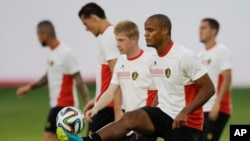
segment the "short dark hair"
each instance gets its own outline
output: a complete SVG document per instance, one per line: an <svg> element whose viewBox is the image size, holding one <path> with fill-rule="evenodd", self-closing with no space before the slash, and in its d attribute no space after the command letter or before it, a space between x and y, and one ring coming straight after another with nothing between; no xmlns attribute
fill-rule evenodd
<svg viewBox="0 0 250 141"><path fill-rule="evenodd" d="M156 18L159 22L160 26L163 28L168 28L169 30L169 35L171 38L171 32L172 26L170 18L168 16L161 14L157 14L150 16L148 19L152 18Z"/></svg>
<svg viewBox="0 0 250 141"><path fill-rule="evenodd" d="M210 27L213 29L216 29L217 32L215 33L217 34L219 30L219 28L220 26L218 21L212 18L205 18L201 21L206 22L208 22Z"/></svg>
<svg viewBox="0 0 250 141"><path fill-rule="evenodd" d="M88 18L93 14L97 16L102 19L106 19L105 13L103 9L98 5L96 3L90 2L92 3L88 3L82 7L78 13L78 15L81 19L82 14L85 18Z"/></svg>
<svg viewBox="0 0 250 141"><path fill-rule="evenodd" d="M54 37L55 39L56 35L55 30L53 25L52 22L48 21L49 20L45 20L40 22L39 22L37 26L42 32L44 32L48 33L50 37Z"/></svg>

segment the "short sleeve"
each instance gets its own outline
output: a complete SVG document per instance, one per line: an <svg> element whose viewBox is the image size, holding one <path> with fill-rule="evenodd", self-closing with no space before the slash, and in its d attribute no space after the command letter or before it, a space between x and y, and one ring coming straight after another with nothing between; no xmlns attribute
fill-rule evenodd
<svg viewBox="0 0 250 141"><path fill-rule="evenodd" d="M191 54L185 55L182 57L181 62L180 64L182 69L186 76L192 80L193 81L197 80L198 79L203 76L203 75L207 73L207 71L203 65L202 64L199 58L192 53Z"/></svg>
<svg viewBox="0 0 250 141"><path fill-rule="evenodd" d="M76 58L74 53L72 52L74 51L69 51L64 55L65 57L65 61L66 67L68 71L70 74L74 74L80 71L79 66L79 65Z"/></svg>
<svg viewBox="0 0 250 141"><path fill-rule="evenodd" d="M104 55L105 60L108 61L119 57L120 55L119 50L118 50L116 41L115 36L113 32L108 32L107 34L106 32L104 36L103 34L100 40L100 46L101 50Z"/></svg>
<svg viewBox="0 0 250 141"><path fill-rule="evenodd" d="M222 48L217 57L219 58L217 60L220 62L218 63L219 65L220 72L221 72L228 69L232 69L232 65L231 52L230 53L229 49L225 48Z"/></svg>

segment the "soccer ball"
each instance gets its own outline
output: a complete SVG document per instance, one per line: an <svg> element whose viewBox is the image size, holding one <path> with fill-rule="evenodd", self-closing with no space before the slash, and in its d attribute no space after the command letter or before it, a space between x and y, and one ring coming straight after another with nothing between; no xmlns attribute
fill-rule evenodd
<svg viewBox="0 0 250 141"><path fill-rule="evenodd" d="M57 127L60 127L67 131L71 133L77 134L82 131L83 128L85 124L84 121L84 116L80 109L73 107L66 107L62 109L61 109L58 114L57 116L56 123Z"/></svg>

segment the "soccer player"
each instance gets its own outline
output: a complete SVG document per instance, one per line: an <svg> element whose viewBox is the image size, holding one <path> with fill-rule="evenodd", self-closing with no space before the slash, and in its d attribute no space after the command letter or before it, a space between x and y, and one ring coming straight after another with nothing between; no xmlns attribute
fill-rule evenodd
<svg viewBox="0 0 250 141"><path fill-rule="evenodd" d="M159 103L157 107L145 107L125 113L121 119L103 128L94 134L90 136L82 138L76 135L70 134L62 129L57 127L57 134L60 140L81 141L113 141L118 140L127 133L132 130L148 135L161 137L169 141L196 141L203 126L203 117L202 106L214 93L214 87L204 67L192 51L183 46L173 42L171 38L171 21L167 16L160 14L149 16L144 25L145 31L145 35L147 46L155 48L158 54L152 62L151 72L158 91L158 101ZM90 112L90 115L95 113Z"/></svg>
<svg viewBox="0 0 250 141"><path fill-rule="evenodd" d="M199 136L199 141L218 141L225 126L230 116L231 112L231 100L230 96L231 76L232 65L231 56L229 49L216 41L216 37L218 33L219 29L219 23L214 19L210 18L206 18L201 21L200 32L200 41L205 44L205 49L198 54L203 63L207 67L208 73L216 88L216 93L204 106L204 114L205 120L204 125L204 129L200 137Z"/></svg>
<svg viewBox="0 0 250 141"><path fill-rule="evenodd" d="M115 26L114 31L116 38L117 42L117 46L121 54L125 54L118 58L117 62L115 66L111 82L107 90L96 104L91 111L95 114L102 109L107 106L109 102L113 99L119 87L121 88L122 96L122 104L125 112L131 111L144 106L154 106L155 104L153 103L157 95L157 91L150 72L150 67L151 55L146 52L139 47L138 42L139 36L139 32L138 28L136 24L130 21L121 21ZM157 137L151 137L139 136L136 140L149 141L155 141ZM133 134L130 140L135 140L135 136ZM88 120L92 120L87 115L86 115Z"/></svg>
<svg viewBox="0 0 250 141"><path fill-rule="evenodd" d="M69 106L78 106L78 100L76 86L84 99L85 105L88 101L88 91L86 85L83 80L80 71L78 63L72 50L65 44L57 39L55 31L53 24L49 21L41 21L37 26L37 34L40 42L43 47L50 47L50 52L47 63L47 73L41 78L37 82L20 87L17 91L17 96L20 97L35 89L39 88L43 86L48 85L49 89L49 93L50 105L51 108L48 116L46 126L45 125L44 141L57 141L56 130L56 118L59 111L63 108Z"/></svg>
<svg viewBox="0 0 250 141"><path fill-rule="evenodd" d="M95 3L88 3L82 7L79 12L78 15L82 22L85 26L87 31L90 31L95 36L99 38L98 57L96 77L96 94L95 98L90 101L85 107L84 112L92 108L95 102L99 100L100 96L105 92L108 87L112 77L112 73L117 59L120 55L120 54L116 46L116 41L114 33L113 35L113 30L114 26L112 26L110 22L106 19L106 16L104 11L100 6ZM93 116L93 121L89 125L89 135L111 122L120 117L122 113L120 103L120 94L116 96L114 103L113 101L106 107L100 111L98 113L94 118ZM118 92L119 94L119 89Z"/></svg>

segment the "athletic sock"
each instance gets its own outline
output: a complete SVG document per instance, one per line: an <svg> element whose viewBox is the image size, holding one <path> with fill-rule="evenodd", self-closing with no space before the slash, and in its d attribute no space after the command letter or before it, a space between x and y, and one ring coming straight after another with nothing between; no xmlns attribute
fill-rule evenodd
<svg viewBox="0 0 250 141"><path fill-rule="evenodd" d="M86 137L81 138L84 140L82 141L102 141L101 136L100 138L99 134L95 133Z"/></svg>

